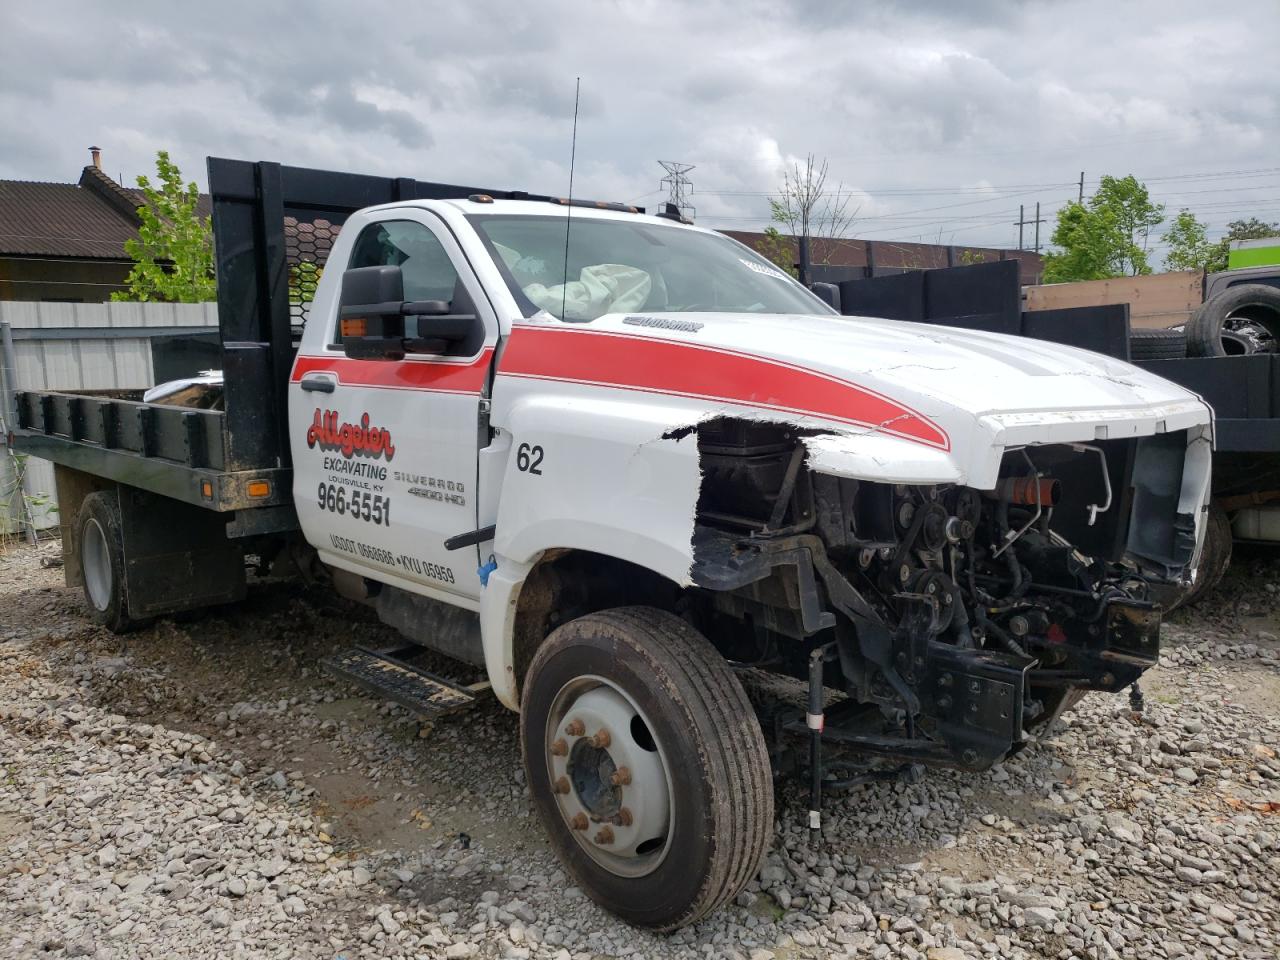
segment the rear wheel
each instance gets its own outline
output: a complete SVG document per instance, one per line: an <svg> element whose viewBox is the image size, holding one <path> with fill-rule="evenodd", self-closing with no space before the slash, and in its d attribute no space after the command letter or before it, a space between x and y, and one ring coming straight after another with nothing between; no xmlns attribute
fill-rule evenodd
<svg viewBox="0 0 1280 960"><path fill-rule="evenodd" d="M76 533L84 593L93 619L113 632L124 633L136 628L140 623L129 616L123 552L122 525L118 498L114 491L100 491L88 495L83 501L77 520Z"/></svg>
<svg viewBox="0 0 1280 960"><path fill-rule="evenodd" d="M721 656L702 635L676 616L653 608L629 607L587 615L556 629L538 650L526 676L521 713L522 748L533 800L558 855L592 900L634 925L665 931L691 923L735 896L756 873L773 830L773 794L767 752L758 722L743 689Z"/></svg>

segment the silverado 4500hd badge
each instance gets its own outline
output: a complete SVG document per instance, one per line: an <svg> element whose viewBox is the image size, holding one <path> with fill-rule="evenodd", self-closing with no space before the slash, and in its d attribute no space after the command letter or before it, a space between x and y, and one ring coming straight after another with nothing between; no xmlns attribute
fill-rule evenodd
<svg viewBox="0 0 1280 960"><path fill-rule="evenodd" d="M347 458L354 456L374 458L384 457L389 462L394 458L395 450L389 430L370 426L370 418L367 412L362 414L359 424L339 423L339 412L316 408L312 425L308 428L306 440L309 448L319 446L322 450L339 451Z"/></svg>

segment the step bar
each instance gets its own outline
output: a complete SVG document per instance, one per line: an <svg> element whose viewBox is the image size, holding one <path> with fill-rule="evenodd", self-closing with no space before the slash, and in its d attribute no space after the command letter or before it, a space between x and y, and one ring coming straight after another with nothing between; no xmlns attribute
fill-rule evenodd
<svg viewBox="0 0 1280 960"><path fill-rule="evenodd" d="M461 686L422 669L395 655L405 652L406 647L384 652L359 646L322 658L321 665L336 676L360 685L421 715L436 716L470 708L477 701L479 693L489 688L487 683Z"/></svg>

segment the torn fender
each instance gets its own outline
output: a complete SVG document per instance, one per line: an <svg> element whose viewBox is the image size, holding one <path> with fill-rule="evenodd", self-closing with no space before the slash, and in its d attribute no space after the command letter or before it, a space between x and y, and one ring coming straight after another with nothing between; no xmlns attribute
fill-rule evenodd
<svg viewBox="0 0 1280 960"><path fill-rule="evenodd" d="M562 384L553 393L528 389L495 412L494 421L510 434L511 452L507 457L496 521L495 554L525 564L544 550L562 548L593 551L635 563L683 585L690 583L691 543L700 479L696 436L678 434L677 428L696 423L705 410L679 403L604 396L588 387Z"/></svg>

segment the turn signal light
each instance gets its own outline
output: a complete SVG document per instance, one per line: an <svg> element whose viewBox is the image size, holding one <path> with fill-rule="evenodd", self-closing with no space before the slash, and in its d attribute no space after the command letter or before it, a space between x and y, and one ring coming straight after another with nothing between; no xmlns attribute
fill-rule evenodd
<svg viewBox="0 0 1280 960"><path fill-rule="evenodd" d="M211 482L207 480L201 482L201 494L204 499L213 499L213 486Z"/></svg>
<svg viewBox="0 0 1280 960"><path fill-rule="evenodd" d="M250 498L263 498L269 496L270 492L270 482L263 480L250 481L247 485L247 493Z"/></svg>
<svg viewBox="0 0 1280 960"><path fill-rule="evenodd" d="M341 320L341 335L344 337L362 337L367 335L367 320L364 318L347 318Z"/></svg>

